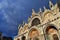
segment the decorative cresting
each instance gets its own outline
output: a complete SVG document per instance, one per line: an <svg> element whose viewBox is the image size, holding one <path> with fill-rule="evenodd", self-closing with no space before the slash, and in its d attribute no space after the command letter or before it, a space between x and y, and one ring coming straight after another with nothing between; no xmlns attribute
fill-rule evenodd
<svg viewBox="0 0 60 40"><path fill-rule="evenodd" d="M38 39L39 34L38 30L34 28L32 28L29 33L28 35L29 39L30 40L39 40L39 37Z"/></svg>
<svg viewBox="0 0 60 40"><path fill-rule="evenodd" d="M59 36L58 33L59 35L57 28L53 27L55 26L50 25L46 28L45 32L46 30L46 39L49 40L59 40Z"/></svg>

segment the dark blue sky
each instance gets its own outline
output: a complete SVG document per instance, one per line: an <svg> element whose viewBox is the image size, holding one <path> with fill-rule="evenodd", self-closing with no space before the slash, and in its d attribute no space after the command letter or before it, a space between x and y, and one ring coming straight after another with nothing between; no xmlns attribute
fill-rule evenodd
<svg viewBox="0 0 60 40"><path fill-rule="evenodd" d="M21 25L23 21L26 22L27 22L28 17L31 15L32 11L30 10L34 9L37 13L39 10L39 8L42 8L43 11L43 7L46 6L46 8L50 8L49 7L48 3L49 5L49 0L0 0L0 31L2 32L3 36L8 36L12 37L16 35L17 35L18 30L18 26L20 23ZM56 0L50 0L55 4L56 2Z"/></svg>

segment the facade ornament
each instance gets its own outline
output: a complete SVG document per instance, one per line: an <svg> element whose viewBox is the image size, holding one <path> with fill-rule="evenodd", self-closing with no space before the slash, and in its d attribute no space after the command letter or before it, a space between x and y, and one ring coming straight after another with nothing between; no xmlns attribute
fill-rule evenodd
<svg viewBox="0 0 60 40"><path fill-rule="evenodd" d="M55 5L55 12L59 12L59 9L57 3Z"/></svg>
<svg viewBox="0 0 60 40"><path fill-rule="evenodd" d="M32 9L32 13L35 13L34 9Z"/></svg>
<svg viewBox="0 0 60 40"><path fill-rule="evenodd" d="M53 3L50 1L49 2L50 9L52 9L52 7L54 7Z"/></svg>
<svg viewBox="0 0 60 40"><path fill-rule="evenodd" d="M40 10L39 8L40 12L42 12L41 7Z"/></svg>
<svg viewBox="0 0 60 40"><path fill-rule="evenodd" d="M43 13L40 7L38 14L41 18L42 20L42 15Z"/></svg>
<svg viewBox="0 0 60 40"><path fill-rule="evenodd" d="M22 29L23 28L20 24L20 29Z"/></svg>
<svg viewBox="0 0 60 40"><path fill-rule="evenodd" d="M18 31L21 27L21 26L20 24L18 27Z"/></svg>
<svg viewBox="0 0 60 40"><path fill-rule="evenodd" d="M59 11L59 9L56 3L52 8L51 6L51 11L52 11L54 15L58 13Z"/></svg>
<svg viewBox="0 0 60 40"><path fill-rule="evenodd" d="M38 13L41 17L42 12L41 8L40 8Z"/></svg>
<svg viewBox="0 0 60 40"><path fill-rule="evenodd" d="M48 11L48 9L46 9L45 5L44 7L44 12Z"/></svg>
<svg viewBox="0 0 60 40"><path fill-rule="evenodd" d="M28 17L28 24L29 22L31 19L32 18Z"/></svg>
<svg viewBox="0 0 60 40"><path fill-rule="evenodd" d="M44 5L44 10L46 10L46 7Z"/></svg>
<svg viewBox="0 0 60 40"><path fill-rule="evenodd" d="M26 22L24 26L24 31L28 28L28 24Z"/></svg>
<svg viewBox="0 0 60 40"><path fill-rule="evenodd" d="M33 8L32 11L32 16L30 17L34 17L36 14Z"/></svg>
<svg viewBox="0 0 60 40"><path fill-rule="evenodd" d="M25 22L23 20L23 25L25 25Z"/></svg>

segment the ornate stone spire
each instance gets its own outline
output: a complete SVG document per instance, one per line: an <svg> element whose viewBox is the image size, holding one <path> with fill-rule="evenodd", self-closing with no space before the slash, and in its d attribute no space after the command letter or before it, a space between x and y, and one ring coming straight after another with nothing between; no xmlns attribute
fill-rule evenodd
<svg viewBox="0 0 60 40"><path fill-rule="evenodd" d="M48 11L48 9L46 9L45 5L44 7L44 12Z"/></svg>
<svg viewBox="0 0 60 40"><path fill-rule="evenodd" d="M39 14L42 20L42 15L43 13L40 7L39 12L40 10Z"/></svg>
<svg viewBox="0 0 60 40"><path fill-rule="evenodd" d="M54 6L52 2L50 0L49 3L50 9Z"/></svg>
<svg viewBox="0 0 60 40"><path fill-rule="evenodd" d="M22 29L22 25L21 24L18 26L18 30Z"/></svg>
<svg viewBox="0 0 60 40"><path fill-rule="evenodd" d="M28 17L28 24L29 22L31 19L32 18Z"/></svg>
<svg viewBox="0 0 60 40"><path fill-rule="evenodd" d="M38 12L39 15L41 12L42 12L41 7Z"/></svg>
<svg viewBox="0 0 60 40"><path fill-rule="evenodd" d="M42 11L40 7L38 14L41 16L42 15Z"/></svg>
<svg viewBox="0 0 60 40"><path fill-rule="evenodd" d="M20 29L21 25L19 25L18 27L18 31Z"/></svg>
<svg viewBox="0 0 60 40"><path fill-rule="evenodd" d="M32 9L32 14L35 13L34 9Z"/></svg>
<svg viewBox="0 0 60 40"><path fill-rule="evenodd" d="M41 7L40 10L39 8L40 12L42 12Z"/></svg>
<svg viewBox="0 0 60 40"><path fill-rule="evenodd" d="M55 8L58 12L59 10L57 3L55 4Z"/></svg>
<svg viewBox="0 0 60 40"><path fill-rule="evenodd" d="M55 7L58 7L57 3L56 2Z"/></svg>
<svg viewBox="0 0 60 40"><path fill-rule="evenodd" d="M54 9L55 14L57 14L59 12L59 8L58 8L57 4L55 4Z"/></svg>
<svg viewBox="0 0 60 40"><path fill-rule="evenodd" d="M23 25L21 26L25 25L25 23L23 20Z"/></svg>
<svg viewBox="0 0 60 40"><path fill-rule="evenodd" d="M34 17L36 14L33 8L32 11L32 16L30 17Z"/></svg>
<svg viewBox="0 0 60 40"><path fill-rule="evenodd" d="M46 10L46 7L44 5L44 10Z"/></svg>

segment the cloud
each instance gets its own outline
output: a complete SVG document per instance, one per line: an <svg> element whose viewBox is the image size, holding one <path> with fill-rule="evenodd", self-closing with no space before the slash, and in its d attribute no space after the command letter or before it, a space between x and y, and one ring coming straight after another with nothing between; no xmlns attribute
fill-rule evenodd
<svg viewBox="0 0 60 40"><path fill-rule="evenodd" d="M3 7L4 8L8 6L7 0L2 0L0 3L0 11Z"/></svg>

